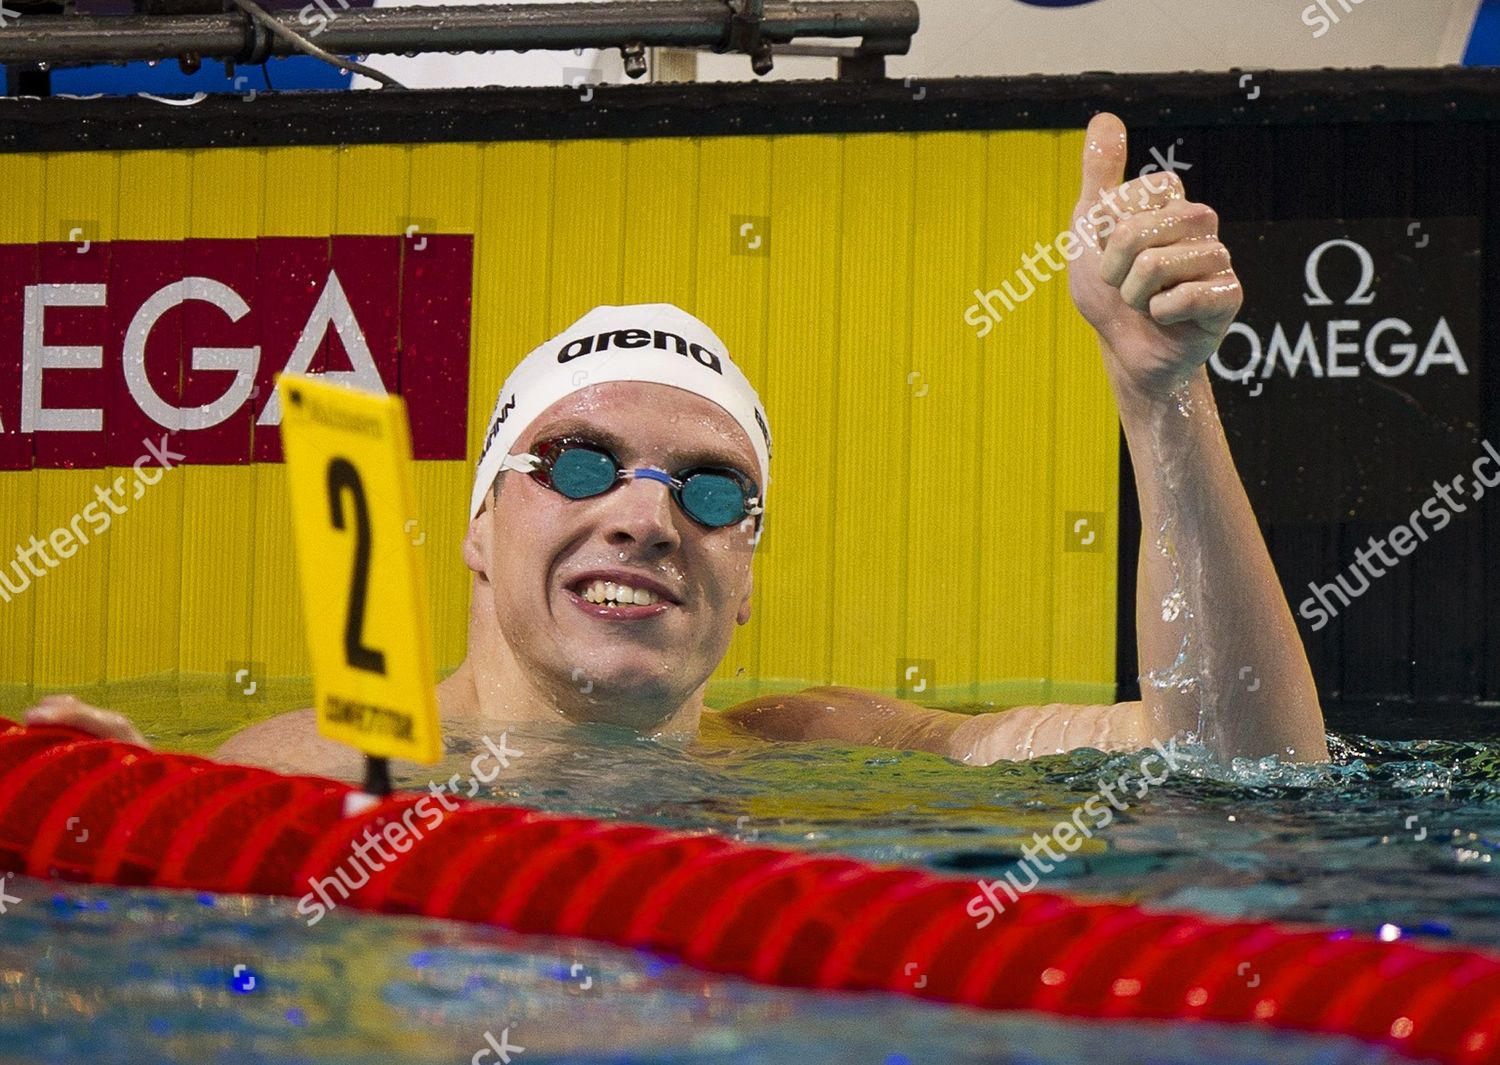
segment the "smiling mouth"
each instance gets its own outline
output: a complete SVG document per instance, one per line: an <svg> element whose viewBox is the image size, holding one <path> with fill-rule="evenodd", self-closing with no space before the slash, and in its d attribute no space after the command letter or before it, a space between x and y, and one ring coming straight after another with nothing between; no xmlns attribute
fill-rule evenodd
<svg viewBox="0 0 1500 1065"><path fill-rule="evenodd" d="M598 619L618 621L650 619L664 614L677 604L672 600L652 590L596 578L585 578L564 587L567 598L584 613Z"/></svg>
<svg viewBox="0 0 1500 1065"><path fill-rule="evenodd" d="M652 590L598 579L581 582L570 590L590 603L608 606L648 606L660 602L670 602Z"/></svg>

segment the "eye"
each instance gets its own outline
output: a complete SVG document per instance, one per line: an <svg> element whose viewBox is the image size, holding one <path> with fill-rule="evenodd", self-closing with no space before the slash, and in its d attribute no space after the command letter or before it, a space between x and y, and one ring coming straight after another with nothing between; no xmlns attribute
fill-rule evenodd
<svg viewBox="0 0 1500 1065"><path fill-rule="evenodd" d="M684 505L691 515L709 526L719 527L734 523L744 516L744 495L739 483L722 473L701 472L688 477L682 491Z"/></svg>
<svg viewBox="0 0 1500 1065"><path fill-rule="evenodd" d="M616 480L618 469L612 456L595 445L579 442L563 445L556 453L551 466L551 479L558 491L571 498L579 499L599 494L608 489Z"/></svg>

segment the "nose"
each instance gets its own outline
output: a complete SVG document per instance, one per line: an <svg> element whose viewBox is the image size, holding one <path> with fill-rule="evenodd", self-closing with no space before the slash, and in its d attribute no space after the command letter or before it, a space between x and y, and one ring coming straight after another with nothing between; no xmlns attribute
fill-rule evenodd
<svg viewBox="0 0 1500 1065"><path fill-rule="evenodd" d="M669 484L656 477L653 471L627 479L606 497L610 503L605 522L605 540L613 546L633 545L664 556L680 545L681 535L677 525L676 507L671 498Z"/></svg>

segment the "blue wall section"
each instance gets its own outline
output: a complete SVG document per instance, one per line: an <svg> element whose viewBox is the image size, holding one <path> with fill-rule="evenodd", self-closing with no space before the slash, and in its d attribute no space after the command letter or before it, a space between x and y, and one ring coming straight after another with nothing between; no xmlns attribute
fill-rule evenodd
<svg viewBox="0 0 1500 1065"><path fill-rule="evenodd" d="M310 56L296 56L283 59L272 59L266 64L267 70L258 65L236 67L235 79L226 78L224 63L216 60L204 60L200 70L192 75L184 75L175 59L150 65L144 62L53 69L51 83L53 94L89 95L100 93L108 95L128 95L144 92L160 95L191 95L195 93L241 93L293 89L348 89L352 76Z"/></svg>
<svg viewBox="0 0 1500 1065"><path fill-rule="evenodd" d="M1500 0L1484 0L1468 45L1464 59L1464 66L1500 66Z"/></svg>

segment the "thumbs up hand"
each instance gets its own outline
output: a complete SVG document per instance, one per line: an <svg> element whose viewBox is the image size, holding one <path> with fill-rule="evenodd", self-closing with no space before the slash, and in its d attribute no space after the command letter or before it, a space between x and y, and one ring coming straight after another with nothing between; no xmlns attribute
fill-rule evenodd
<svg viewBox="0 0 1500 1065"><path fill-rule="evenodd" d="M1227 250L1218 238L1218 216L1209 206L1185 199L1181 180L1172 172L1152 173L1122 184L1128 139L1122 121L1111 113L1100 113L1087 128L1082 166L1082 191L1073 215L1076 231L1086 236L1082 254L1069 267L1069 291L1078 309L1100 335L1107 369L1115 384L1163 396L1187 381L1217 348L1242 304L1242 291Z"/></svg>

